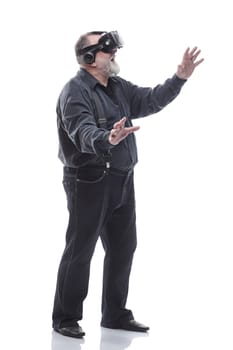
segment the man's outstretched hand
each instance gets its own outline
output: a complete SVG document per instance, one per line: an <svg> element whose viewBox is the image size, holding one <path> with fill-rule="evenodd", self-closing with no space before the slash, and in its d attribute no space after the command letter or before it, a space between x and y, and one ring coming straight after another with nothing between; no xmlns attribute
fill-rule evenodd
<svg viewBox="0 0 233 350"><path fill-rule="evenodd" d="M138 130L139 130L140 126L125 127L126 117L123 117L120 121L116 122L113 126L113 129L111 129L109 137L109 141L112 145L116 145L118 144L130 134Z"/></svg>
<svg viewBox="0 0 233 350"><path fill-rule="evenodd" d="M204 58L197 60L197 58L201 51L196 47L194 47L190 52L190 48L187 48L183 56L183 58L181 64L179 65L178 66L176 74L180 79L188 79L192 74L194 70L198 65L204 61Z"/></svg>

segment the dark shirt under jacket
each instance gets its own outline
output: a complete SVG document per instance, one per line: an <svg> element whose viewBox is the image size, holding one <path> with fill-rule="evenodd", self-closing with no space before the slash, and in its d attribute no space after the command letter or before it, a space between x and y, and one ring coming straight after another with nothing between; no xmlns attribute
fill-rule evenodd
<svg viewBox="0 0 233 350"><path fill-rule="evenodd" d="M127 120L126 125L131 127L132 123L132 119L144 117L158 112L169 103L178 95L186 80L179 79L176 75L154 88L139 87L117 76L109 78L108 85L105 89L96 79L85 70L81 68L78 72L64 87L59 97L57 105L57 116L59 140L59 157L64 165L70 167L95 166L104 165L103 155L110 149L112 156L111 167L125 171L132 169L137 162L137 148L134 134L131 134L117 145L113 146L108 142L109 133L115 122L126 116ZM100 117L102 113L107 120L107 128L101 128L97 126L97 113ZM98 105L95 103L98 98Z"/></svg>

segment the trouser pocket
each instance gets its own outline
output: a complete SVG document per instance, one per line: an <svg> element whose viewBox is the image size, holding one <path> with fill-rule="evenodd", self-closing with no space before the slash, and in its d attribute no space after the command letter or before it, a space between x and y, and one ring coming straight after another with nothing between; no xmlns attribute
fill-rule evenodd
<svg viewBox="0 0 233 350"><path fill-rule="evenodd" d="M105 177L107 173L105 169L84 168L82 168L77 170L77 174L76 179L77 182L86 183L96 183L102 181L104 177Z"/></svg>

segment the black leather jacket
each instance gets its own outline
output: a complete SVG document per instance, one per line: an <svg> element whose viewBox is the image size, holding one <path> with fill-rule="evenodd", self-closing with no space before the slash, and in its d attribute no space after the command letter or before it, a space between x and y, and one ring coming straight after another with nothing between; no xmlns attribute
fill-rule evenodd
<svg viewBox="0 0 233 350"><path fill-rule="evenodd" d="M127 120L126 125L131 127L132 123L132 119L144 117L158 112L175 98L179 93L185 81L180 79L175 75L171 78L166 80L163 84L158 85L154 88L139 87L119 77L115 77L109 78L108 86L106 88L99 83L96 79L85 70L81 68L76 75L64 86L58 100L57 107L57 120L59 140L59 157L63 164L69 167L96 166L105 165L103 155L110 150L112 155L111 160L111 167L121 170L127 171L133 168L137 161L137 148L134 134L131 134L117 145L113 146L108 142L109 130L111 130L115 122L126 116ZM105 125L98 125L98 117L103 117L107 119Z"/></svg>

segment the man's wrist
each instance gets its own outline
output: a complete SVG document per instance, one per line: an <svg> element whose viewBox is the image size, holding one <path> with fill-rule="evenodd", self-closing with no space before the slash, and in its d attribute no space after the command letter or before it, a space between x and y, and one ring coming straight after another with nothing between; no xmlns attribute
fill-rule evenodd
<svg viewBox="0 0 233 350"><path fill-rule="evenodd" d="M183 81L187 81L188 78L183 75L178 73L177 71L175 74L178 79Z"/></svg>

